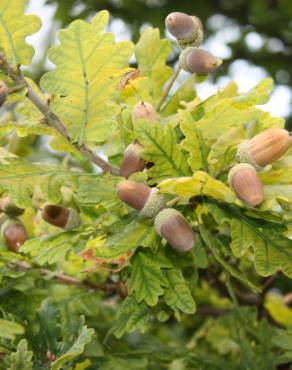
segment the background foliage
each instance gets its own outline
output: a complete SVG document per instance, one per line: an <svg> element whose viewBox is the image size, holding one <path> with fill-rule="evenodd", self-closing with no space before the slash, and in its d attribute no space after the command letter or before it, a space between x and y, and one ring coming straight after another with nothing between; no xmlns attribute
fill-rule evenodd
<svg viewBox="0 0 292 370"><path fill-rule="evenodd" d="M8 0L0 3L0 27L1 75L11 89L8 100L1 110L0 190L3 196L10 195L17 206L26 208L20 219L28 231L29 239L17 254L8 249L2 238L0 246L0 370L33 369L103 369L143 369L264 370L289 369L292 361L292 330L291 287L292 270L291 211L291 151L260 174L265 190L265 202L257 209L245 207L228 186L226 168L235 162L236 147L241 141L271 127L284 127L284 120L260 109L269 99L274 84L269 77L247 92L241 95L233 81L204 101L197 96L195 85L204 82L205 76L189 76L161 108L159 121L151 124L143 119L132 125L131 112L139 99L157 105L172 71L168 64L172 44L157 29L147 28L135 43L127 41L116 42L114 34L104 31L110 18L107 11L100 11L88 22L80 18L58 33L58 44L50 48L48 56L55 66L40 78L40 88L30 78L24 79L17 66L31 63L33 49L24 39L40 27L40 19L23 14L26 1ZM182 212L197 233L198 239L194 249L184 254L175 251L156 234L151 220L140 217L135 210L125 206L116 195L116 184L122 180L113 169L119 166L125 147L135 139L145 146L143 158L153 164L146 172L133 174L133 179L158 186L168 200L180 197L175 207ZM82 226L70 231L61 231L41 219L41 208L48 201L77 209L81 216ZM133 53L141 75L120 84L132 69L127 63ZM101 154L107 154L110 165L102 171L91 160ZM72 20L62 16L66 2L60 2L59 15L67 23ZM136 2L135 16L144 10L145 4ZM160 24L165 16L157 12Z"/></svg>
<svg viewBox="0 0 292 370"><path fill-rule="evenodd" d="M214 45L219 38L223 38L230 51L225 52L223 65L213 76L214 80L231 72L234 61L245 60L253 65L263 67L277 84L291 87L292 75L291 63L292 45L292 5L290 0L247 0L220 0L216 1L208 0L199 0L194 2L186 0L179 1L173 0L143 0L139 1L131 0L110 1L104 0L96 2L92 0L73 1L45 0L49 4L56 4L57 8L54 18L64 26L68 24L73 20L80 17L82 18L90 16L99 10L108 9L114 18L123 20L130 29L133 36L134 42L138 40L141 26L148 24L158 27L164 34L164 20L167 14L173 11L178 11L197 15L202 19L205 29L205 38L207 43L212 40ZM177 59L180 50L176 49L168 59L168 63L173 64ZM291 111L286 123L291 127Z"/></svg>

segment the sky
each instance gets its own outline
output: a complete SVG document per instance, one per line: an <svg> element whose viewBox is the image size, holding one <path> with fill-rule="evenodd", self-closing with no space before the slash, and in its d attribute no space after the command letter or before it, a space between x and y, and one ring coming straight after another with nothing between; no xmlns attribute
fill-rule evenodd
<svg viewBox="0 0 292 370"><path fill-rule="evenodd" d="M236 60L230 67L228 76L219 78L216 84L207 81L197 86L197 92L201 99L204 99L215 93L218 89L224 87L232 79L237 83L241 92L247 91L268 75L264 69L253 65L243 60ZM215 36L209 38L202 46L211 53L222 59L229 57L231 51L227 44L228 42L236 40L239 34L239 30L236 25L232 24L226 20L226 18L220 15L215 15L209 19L209 27L213 27L217 31ZM55 10L54 5L44 5L45 0L30 0L27 13L38 14L42 20L43 25L41 30L36 34L28 38L28 41L34 46L36 50L40 50L47 33L51 31L52 24L52 20ZM277 85L274 90L270 101L266 104L261 106L261 109L267 111L276 116L287 117L291 111L292 93L290 88L284 85ZM116 41L128 40L131 36L122 20L116 19L111 24L111 30L116 36ZM260 47L264 41L260 35L255 32L249 34L245 41L249 49ZM271 43L271 50L277 50L281 48L281 43ZM188 75L182 72L174 88L178 87L178 83ZM34 61L41 57L41 53L35 55ZM48 67L53 69L53 67L48 61ZM171 38L171 35L166 35Z"/></svg>

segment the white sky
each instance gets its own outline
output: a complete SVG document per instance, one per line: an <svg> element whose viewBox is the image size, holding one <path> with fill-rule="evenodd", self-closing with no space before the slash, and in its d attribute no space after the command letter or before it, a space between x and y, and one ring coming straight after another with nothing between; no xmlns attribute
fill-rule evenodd
<svg viewBox="0 0 292 370"><path fill-rule="evenodd" d="M251 65L243 60L237 60L230 67L229 76L220 78L216 84L207 81L197 86L197 90L200 97L204 99L216 92L218 88L226 85L231 78L238 84L240 91L244 92L251 88L267 75L264 69ZM230 56L231 51L227 44L228 42L235 41L239 36L239 30L237 26L228 22L224 16L216 15L210 18L209 24L213 29L218 30L215 36L211 37L205 42L204 47L213 54L223 59ZM42 45L48 33L51 29L52 23L51 21L56 8L52 5L44 5L45 0L30 0L27 12L39 15L42 20L43 25L41 30L36 34L28 38L28 41L34 46L36 50L42 50ZM268 104L260 107L270 112L274 115L285 117L290 113L291 109L292 94L291 89L284 85L277 85ZM123 22L117 19L112 22L110 31L114 32L118 41L129 38L129 34ZM255 32L250 32L245 40L247 45L251 50L255 50L260 47L264 41L260 35ZM271 40L271 50L279 50L283 47L280 40ZM36 54L34 60L41 58L41 55Z"/></svg>

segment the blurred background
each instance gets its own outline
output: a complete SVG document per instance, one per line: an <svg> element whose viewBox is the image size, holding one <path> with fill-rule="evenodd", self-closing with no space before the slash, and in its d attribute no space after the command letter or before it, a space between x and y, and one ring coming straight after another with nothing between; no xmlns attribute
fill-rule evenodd
<svg viewBox="0 0 292 370"><path fill-rule="evenodd" d="M209 96L231 79L237 82L241 91L246 91L266 76L272 76L275 82L275 88L271 101L262 108L287 119L287 127L292 130L292 0L140 0L30 0L28 12L40 15L44 25L41 31L30 38L30 42L37 48L34 66L29 72L36 78L40 77L46 70L52 67L46 58L46 49L56 42L56 32L59 28L64 27L76 18L89 19L99 10L106 9L112 14L110 30L115 33L117 40L132 39L137 42L141 30L150 25L160 28L162 35L171 38L169 34L165 33L164 20L167 14L173 11L179 11L196 15L201 18L205 26L205 37L204 48L223 59L224 63L215 75L206 82L198 86L199 96L205 98ZM174 43L174 47L169 59L169 64L174 65L177 61L179 50Z"/></svg>

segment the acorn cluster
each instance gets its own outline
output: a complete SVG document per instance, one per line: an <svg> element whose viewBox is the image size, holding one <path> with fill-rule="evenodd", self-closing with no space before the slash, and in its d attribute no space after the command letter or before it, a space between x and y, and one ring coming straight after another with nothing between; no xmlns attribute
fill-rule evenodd
<svg viewBox="0 0 292 370"><path fill-rule="evenodd" d="M127 178L118 184L116 189L118 197L127 205L137 210L142 217L154 218L155 227L159 235L163 237L175 248L180 251L188 251L195 245L195 234L192 229L183 216L179 211L173 209L165 208L166 204L164 196L159 193L159 189L155 187L150 187L145 184L136 181L128 180L129 177L136 172L143 171L147 164L145 160L143 160L141 156L144 149L143 145L136 141L125 148L123 159L120 168L119 175ZM146 120L150 124L157 121L158 117L156 110L151 103L140 101L134 107L132 113L132 121L133 125L141 119Z"/></svg>
<svg viewBox="0 0 292 370"><path fill-rule="evenodd" d="M195 234L181 213L173 209L165 208L166 204L164 196L159 193L159 189L155 187L150 187L142 183L136 181L128 180L129 177L136 172L143 171L147 164L141 157L144 148L142 144L137 141L129 145L125 150L119 174L127 179L118 184L116 189L118 197L127 205L137 210L142 217L154 218L154 222L157 232L169 242L176 249L182 251L190 250L194 246L195 240ZM141 119L146 120L150 124L158 120L158 116L155 108L149 102L140 101L134 107L132 113L132 121L133 125Z"/></svg>
<svg viewBox="0 0 292 370"><path fill-rule="evenodd" d="M154 218L154 222L157 232L169 242L176 249L182 251L190 250L194 246L195 240L195 234L181 213L177 210L166 208L166 204L164 196L159 193L159 189L155 187L150 187L145 184L136 181L128 180L131 175L139 171L143 171L147 164L141 157L141 155L144 149L143 145L136 141L128 146L125 150L123 159L120 168L120 176L127 178L118 184L116 189L118 197L127 205L137 210L142 217ZM145 102L138 102L135 106L132 113L132 119L133 125L140 119L147 120L150 124L158 119L155 108L149 103Z"/></svg>
<svg viewBox="0 0 292 370"><path fill-rule="evenodd" d="M24 213L24 209L20 208L14 204L10 197L4 197L0 199L0 225L1 235L9 249L16 253L20 250L19 249L29 237L25 227L18 218L20 216ZM67 231L69 231L80 226L81 222L79 214L74 208L68 208L54 204L46 204L42 210L41 215L42 219L53 226L59 227Z"/></svg>
<svg viewBox="0 0 292 370"><path fill-rule="evenodd" d="M169 244L180 251L188 251L195 245L195 234L191 227L181 213L174 209L166 208L164 197L155 186L151 188L145 184L130 180L126 180L117 185L117 195L126 204L139 211L140 216L154 218L154 224L158 234L165 238ZM203 40L203 25L199 18L182 13L175 12L168 15L165 21L166 28L176 38L178 43L182 50L179 61L182 68L190 73L203 74L207 74L212 72L221 64L221 60L215 57L206 51L200 48ZM141 156L144 149L143 145L137 141L126 147L121 164L119 174L127 179L134 173L144 170L147 164ZM143 119L149 122L149 124L158 121L158 115L154 106L148 102L140 101L134 107L132 113L132 122L134 127L136 122Z"/></svg>
<svg viewBox="0 0 292 370"><path fill-rule="evenodd" d="M203 41L203 25L199 18L178 12L173 12L166 17L165 24L167 29L177 40L179 46L184 49L180 55L180 65L185 71L202 75L213 72L222 62L222 60L214 56L200 47Z"/></svg>
<svg viewBox="0 0 292 370"><path fill-rule="evenodd" d="M228 179L229 184L233 189L239 198L247 205L253 207L260 205L264 199L264 193L263 186L257 172L265 169L263 168L277 160L286 153L290 146L292 141L288 131L284 129L274 128L270 128L253 137L251 140L245 140L238 146L236 158L240 163L234 166L229 172Z"/></svg>
<svg viewBox="0 0 292 370"><path fill-rule="evenodd" d="M14 203L9 196L0 199L0 223L1 235L9 249L17 253L21 245L28 239L28 235L26 230L22 223L19 221L18 217L24 213L24 209L18 207Z"/></svg>

